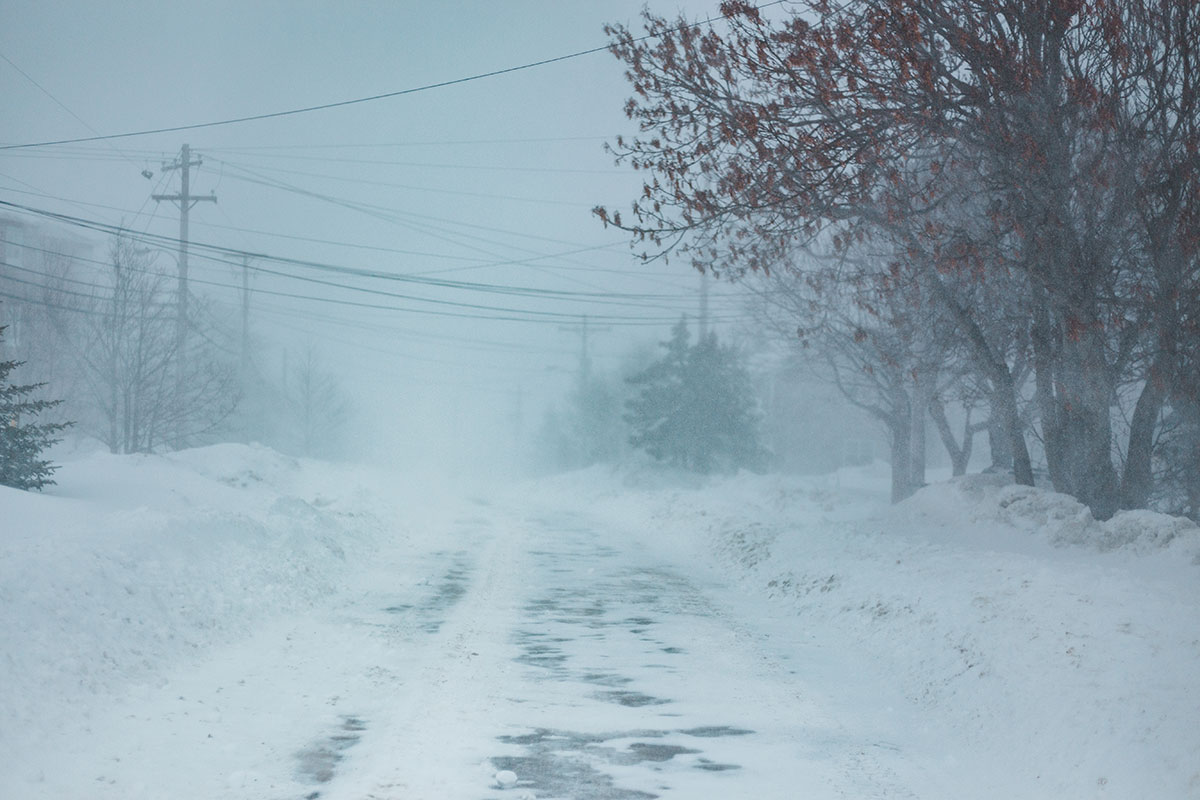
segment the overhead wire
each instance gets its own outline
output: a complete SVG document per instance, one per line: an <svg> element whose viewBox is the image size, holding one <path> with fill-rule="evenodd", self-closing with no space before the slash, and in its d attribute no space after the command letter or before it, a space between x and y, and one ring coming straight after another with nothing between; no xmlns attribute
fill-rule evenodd
<svg viewBox="0 0 1200 800"><path fill-rule="evenodd" d="M272 178L242 166L226 162L229 167L246 174L240 177L235 174L230 176L252 183L257 182L270 187L306 196L383 219L392 220L402 216L421 220L456 225L460 227L502 234L563 245L579 246L579 243L542 235L466 222L457 221L415 212L405 212L368 203L358 202L308 189L277 179ZM462 233L456 233L461 236L514 249L522 249L517 246L478 236ZM612 247L610 243L600 247ZM413 223L402 223L409 226Z"/></svg>
<svg viewBox="0 0 1200 800"><path fill-rule="evenodd" d="M259 167L270 171L297 176L380 187L420 192L493 200L549 205L558 207L571 206L590 209L595 204L550 198L526 197L449 189L392 182L323 173L318 173L275 167ZM220 159L213 159L224 164L231 163Z"/></svg>
<svg viewBox="0 0 1200 800"><path fill-rule="evenodd" d="M481 291L501 294L566 299L670 300L682 298L679 293L632 293L605 291L586 292L453 280L417 274L395 273L250 251L193 240L190 244L196 256L228 263L227 258L245 256L253 259L365 278L407 283L431 287ZM127 229L96 221L58 214L0 200L0 206L27 212L113 235L131 235ZM161 247L170 247L177 241L172 237L146 233L133 237L144 243L149 242ZM72 257L72 254L16 242L12 244L53 255ZM287 277L295 277L289 273L283 273Z"/></svg>
<svg viewBox="0 0 1200 800"><path fill-rule="evenodd" d="M36 80L4 53L0 51L0 57L31 84L84 127L95 135L100 136L99 132L78 114ZM104 145L113 155L137 168L139 164L130 156L123 152L110 142L105 140ZM148 196L135 216L140 216L151 199Z"/></svg>
<svg viewBox="0 0 1200 800"><path fill-rule="evenodd" d="M369 165L378 167L395 166L412 168L465 170L474 172L485 171L515 172L557 174L628 175L627 171L620 169L591 169L482 164L463 164L399 161L387 161L376 159L332 158L320 156L276 155L263 153L255 156L259 158L272 158L311 161L318 161L324 163ZM222 152L219 148L207 152Z"/></svg>
<svg viewBox="0 0 1200 800"><path fill-rule="evenodd" d="M521 309L425 297L345 284L273 270L254 264L251 269L288 278L371 295L485 313L469 313L419 307L360 302L325 296L317 296L252 287L248 290L253 293L350 307L460 318L516 322L551 322L576 321L582 315L577 313L536 309ZM675 317L636 315L594 314L589 316L606 324L640 326L661 325L674 321ZM336 271L355 270L348 268L254 253L257 258ZM523 288L486 285L463 285L451 287L445 282L438 282L442 288L472 288L501 294L503 289L519 290ZM193 283L235 290L242 289L229 283L192 278ZM549 296L560 300L565 293L548 290L529 290L528 296ZM214 248L223 254L244 254L234 248ZM358 271L373 277L404 278L399 276ZM596 302L605 302L606 298L591 298ZM12 206L6 201L0 201L0 206ZM64 216L45 212L57 218ZM94 259L81 260L102 263ZM633 303L619 303L623 305L637 305ZM162 237L149 236L151 240ZM24 245L35 250L40 248Z"/></svg>
<svg viewBox="0 0 1200 800"><path fill-rule="evenodd" d="M471 262L462 266L420 271L413 275L428 276L481 269L511 266L531 266L535 262L558 259L587 252L597 252L619 248L622 244L606 244L583 247L571 250L525 258L484 261L468 256L373 245L270 231L231 224L222 224L199 220L191 220L192 226L292 241L374 252L443 260ZM671 287L677 286L640 269L624 269L561 263L548 266L547 273L557 275L564 272L585 272L633 277L646 282ZM133 210L59 196L38 190L30 184L0 173L0 177L6 177L31 188L27 191L8 187L7 191L60 201L80 207L101 209L119 214L136 214ZM256 253L247 244L246 253ZM225 219L231 222L221 209ZM156 217L152 213L149 222Z"/></svg>
<svg viewBox="0 0 1200 800"><path fill-rule="evenodd" d="M268 150L310 149L390 148L407 147L477 145L484 144L506 144L551 143L573 141L603 141L608 137L598 136L571 136L569 137L534 137L458 140L434 140L403 142L355 143L268 145L245 146L216 148L217 152L250 152Z"/></svg>
<svg viewBox="0 0 1200 800"><path fill-rule="evenodd" d="M441 226L431 226L427 221L419 227L396 217L407 216L471 228L569 245L570 241L489 226L479 225L411 212L403 212L348 200L296 186L286 182L270 178L240 165L225 162L229 167L257 176L253 178L241 176L243 180L314 198L396 224L407 229L483 253L495 259L503 258L498 253L454 240L454 236L532 253L539 251L485 237L463 233ZM586 247L553 256L537 255L528 259L504 261L415 273L420 276L482 268L499 264L520 264L579 284L596 288L593 284L560 274L561 267L554 269L533 265L532 261L544 258L557 258L574 253L613 248L618 245L603 244ZM596 269L576 260L575 264L586 270Z"/></svg>
<svg viewBox="0 0 1200 800"><path fill-rule="evenodd" d="M539 251L497 241L492 239L459 232L443 226L432 226L427 222L418 227L412 224L391 219L397 224L425 235L433 235L437 238L461 246L465 246L496 259L502 258L499 254L485 249L467 245L454 241L455 236L537 254ZM377 215L363 209L378 209L381 207L362 204L353 204L349 201L304 189L279 181L267 181L268 185L287 191L294 192L355 210ZM444 222L453 225L533 238L544 238L554 243L569 244L565 241L488 226L480 226L469 223L407 212L392 211L391 213L401 216L408 215L423 219ZM573 277L560 275L544 268L533 265L531 261L545 257L540 254L518 262L535 270L554 274L561 279L596 288L595 285ZM610 243L592 246L580 247L570 252L582 252L612 248ZM250 170L229 164L236 169L242 169L253 174ZM479 267L462 267L459 271ZM440 231L442 234L432 234L433 230Z"/></svg>
<svg viewBox="0 0 1200 800"><path fill-rule="evenodd" d="M497 342L493 339L475 339L433 334L427 332L369 323L358 320L334 317L309 312L305 318L320 321L324 323L372 331L403 335L407 337L454 343L460 350L465 343L470 349L487 350L503 350L540 353L544 355L572 355L574 351L537 348L531 349L528 343L507 343ZM92 313L114 301L112 286L60 275L53 275L5 261L0 263L5 268L45 278L51 278L55 281L89 288L103 292L81 292L50 284L22 279L0 271L0 279L44 290L56 296L65 295L82 298L96 304L89 308L73 308L81 313ZM261 304L256 306L257 312L281 316L291 320L295 320L295 310L271 307ZM44 296L40 298L27 295L5 295L24 302L31 302L43 305L50 303ZM126 266L127 271L140 274L150 274L156 277L168 277L162 273ZM163 308L174 306L173 300L154 304Z"/></svg>
<svg viewBox="0 0 1200 800"><path fill-rule="evenodd" d="M321 244L376 252L445 260L471 262L465 268L485 268L499 266L520 265L532 260L556 258L567 255L595 250L612 249L618 245L598 245L556 254L549 254L533 258L480 262L476 257L389 247L376 246L357 243L280 233L231 225L226 225L200 220L192 220L192 226L225 230L301 242ZM68 198L40 191L30 184L0 173L0 177L6 177L31 188L27 191L9 188L5 191L56 200L81 207L102 209L120 214L137 214L131 210L117 208L113 206ZM623 274L638 274L635 270Z"/></svg>
<svg viewBox="0 0 1200 800"><path fill-rule="evenodd" d="M206 122L169 126L112 134L5 145L0 146L1 151L110 140L156 134L169 133L231 125L310 113L368 103L420 93L527 70L607 51L611 48L608 44L600 46L504 68L404 89L327 103ZM691 23L686 23L663 33L670 33L697 27L717 21L725 15ZM755 7L759 10L782 4L786 0L775 0ZM662 34L647 34L634 40L641 41L656 38Z"/></svg>

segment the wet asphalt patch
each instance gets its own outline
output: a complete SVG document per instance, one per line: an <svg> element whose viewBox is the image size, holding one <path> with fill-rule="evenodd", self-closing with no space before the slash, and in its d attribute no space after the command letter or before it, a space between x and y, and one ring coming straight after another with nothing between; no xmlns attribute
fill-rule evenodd
<svg viewBox="0 0 1200 800"><path fill-rule="evenodd" d="M715 762L700 755L703 751L683 745L655 741L691 731L637 730L602 733L590 733L536 728L532 733L497 737L504 744L523 746L527 751L527 755L494 757L489 759L496 770L510 770L519 777L515 788L534 792L534 796L569 797L575 800L629 800L659 797L653 793L619 787L603 768L610 766L634 766L644 764L655 770L661 765L680 760L679 767L714 772L737 770L739 765ZM708 739L720 735L740 735L752 732L724 726L693 729ZM624 746L614 746L611 742L630 742ZM670 790L668 785L660 785L661 790Z"/></svg>
<svg viewBox="0 0 1200 800"><path fill-rule="evenodd" d="M454 565L445 572L432 595L425 602L420 609L428 618L420 627L427 633L437 633L445 621L446 613L465 596L470 573L465 563L465 554L457 554L458 556Z"/></svg>
<svg viewBox="0 0 1200 800"><path fill-rule="evenodd" d="M559 668L568 659L561 649L551 644L545 644L538 641L535 634L526 632L518 637L518 642L522 647L523 653L514 660L525 665L551 670Z"/></svg>
<svg viewBox="0 0 1200 800"><path fill-rule="evenodd" d="M634 691L619 690L597 693L593 696L600 700L629 707L638 707L668 704L670 700L654 697Z"/></svg>
<svg viewBox="0 0 1200 800"><path fill-rule="evenodd" d="M738 736L748 735L755 732L747 729L736 728L728 726L706 726L682 730L678 732L694 737L707 738L712 738Z"/></svg>
<svg viewBox="0 0 1200 800"><path fill-rule="evenodd" d="M397 621L387 623L385 627L402 629L410 627L425 633L434 634L440 631L448 612L466 595L473 571L469 553L465 551L435 553L434 557L441 561L450 561L435 581L425 582L412 587L404 596L380 610Z"/></svg>
<svg viewBox="0 0 1200 800"><path fill-rule="evenodd" d="M579 676L582 681L593 684L605 686L618 686L630 683L634 680L628 677L613 673L592 672L590 673L585 673Z"/></svg>
<svg viewBox="0 0 1200 800"><path fill-rule="evenodd" d="M341 724L330 734L314 742L294 755L297 761L296 774L304 782L310 784L327 784L333 777L339 763L343 760L345 751L357 744L366 728L366 724L358 717L348 715L341 717ZM305 796L307 800L313 800L321 795L319 791L314 791Z"/></svg>
<svg viewBox="0 0 1200 800"><path fill-rule="evenodd" d="M518 776L516 788L532 790L536 796L569 797L575 800L639 800L658 797L650 793L617 787L611 776L598 769L602 764L637 763L642 760L656 760L638 758L638 751L632 747L626 752L629 760L613 758L620 752L603 744L616 739L660 737L663 733L654 731L634 731L605 734L594 734L555 730L539 729L528 735L498 737L502 742L525 746L529 755L493 757L491 761L497 770L510 770Z"/></svg>

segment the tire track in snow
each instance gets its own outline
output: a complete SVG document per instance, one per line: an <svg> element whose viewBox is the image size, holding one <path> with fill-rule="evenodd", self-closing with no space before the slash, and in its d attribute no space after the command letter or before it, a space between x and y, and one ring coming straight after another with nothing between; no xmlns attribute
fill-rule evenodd
<svg viewBox="0 0 1200 800"><path fill-rule="evenodd" d="M382 698L380 723L354 754L355 765L322 796L331 800L379 800L395 798L442 798L464 796L477 784L481 773L468 767L481 764L484 753L472 751L469 732L493 727L492 711L504 701L501 690L512 649L504 639L521 579L522 527L495 512L485 526L481 524L474 538L477 569L460 581L452 604L446 603L439 624L427 628L430 634L421 644L393 697Z"/></svg>

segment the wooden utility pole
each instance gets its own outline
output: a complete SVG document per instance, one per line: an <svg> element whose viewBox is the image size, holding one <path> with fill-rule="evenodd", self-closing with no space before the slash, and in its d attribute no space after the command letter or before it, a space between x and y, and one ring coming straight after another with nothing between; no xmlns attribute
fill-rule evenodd
<svg viewBox="0 0 1200 800"><path fill-rule="evenodd" d="M709 278L707 271L701 271L700 276L699 323L700 342L704 342L707 337L708 330Z"/></svg>
<svg viewBox="0 0 1200 800"><path fill-rule="evenodd" d="M200 197L190 194L190 167L202 165L201 158L192 159L189 143L182 146L180 157L175 162L163 165L163 172L181 169L181 188L179 194L167 195L152 194L152 199L159 202L166 201L176 202L180 210L180 226L178 260L178 284L176 350L177 388L181 401L185 371L188 307L188 271L189 211L194 204L201 201L216 202L215 194ZM182 422L180 419L176 431L176 447L182 447Z"/></svg>
<svg viewBox="0 0 1200 800"><path fill-rule="evenodd" d="M242 258L242 322L241 355L242 376L244 384L249 365L249 300L250 296L249 289L249 256L244 254Z"/></svg>
<svg viewBox="0 0 1200 800"><path fill-rule="evenodd" d="M589 327L588 315L582 315L580 324L576 326L560 326L560 330L565 332L578 333L581 338L580 363L579 370L579 381L581 390L585 389L590 380L591 366L589 348L589 332L611 331L611 327L597 328L593 326Z"/></svg>

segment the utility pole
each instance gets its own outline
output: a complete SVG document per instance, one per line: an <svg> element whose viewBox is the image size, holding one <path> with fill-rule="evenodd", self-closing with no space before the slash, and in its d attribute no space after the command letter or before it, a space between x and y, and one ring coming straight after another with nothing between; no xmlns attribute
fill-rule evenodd
<svg viewBox="0 0 1200 800"><path fill-rule="evenodd" d="M178 194L170 195L153 194L151 198L158 202L169 201L177 203L180 210L180 224L178 266L179 279L178 286L176 345L177 402L181 402L185 370L188 306L188 271L189 211L194 204L201 201L216 202L215 194L197 197L190 193L190 167L202 165L200 158L192 159L190 145L185 143L182 147L179 159L172 163L163 165L163 172L181 169L181 189ZM182 419L176 425L176 447L182 447Z"/></svg>
<svg viewBox="0 0 1200 800"><path fill-rule="evenodd" d="M242 380L244 385L248 374L249 360L249 300L250 296L249 289L249 255L242 255L242 323L241 356Z"/></svg>
<svg viewBox="0 0 1200 800"><path fill-rule="evenodd" d="M707 271L700 271L699 329L699 336L701 343L707 338L708 324L709 277Z"/></svg>
<svg viewBox="0 0 1200 800"><path fill-rule="evenodd" d="M524 403L523 394L523 386L518 385L513 391L513 404L510 419L510 427L513 432L514 439L519 443L521 439L523 424L523 407Z"/></svg>
<svg viewBox="0 0 1200 800"><path fill-rule="evenodd" d="M576 326L560 326L560 331L580 334L581 341L579 376L580 391L586 389L590 379L591 366L589 348L589 332L599 332L610 331L611 327L604 327L600 328L590 327L587 315L582 315L580 324Z"/></svg>

